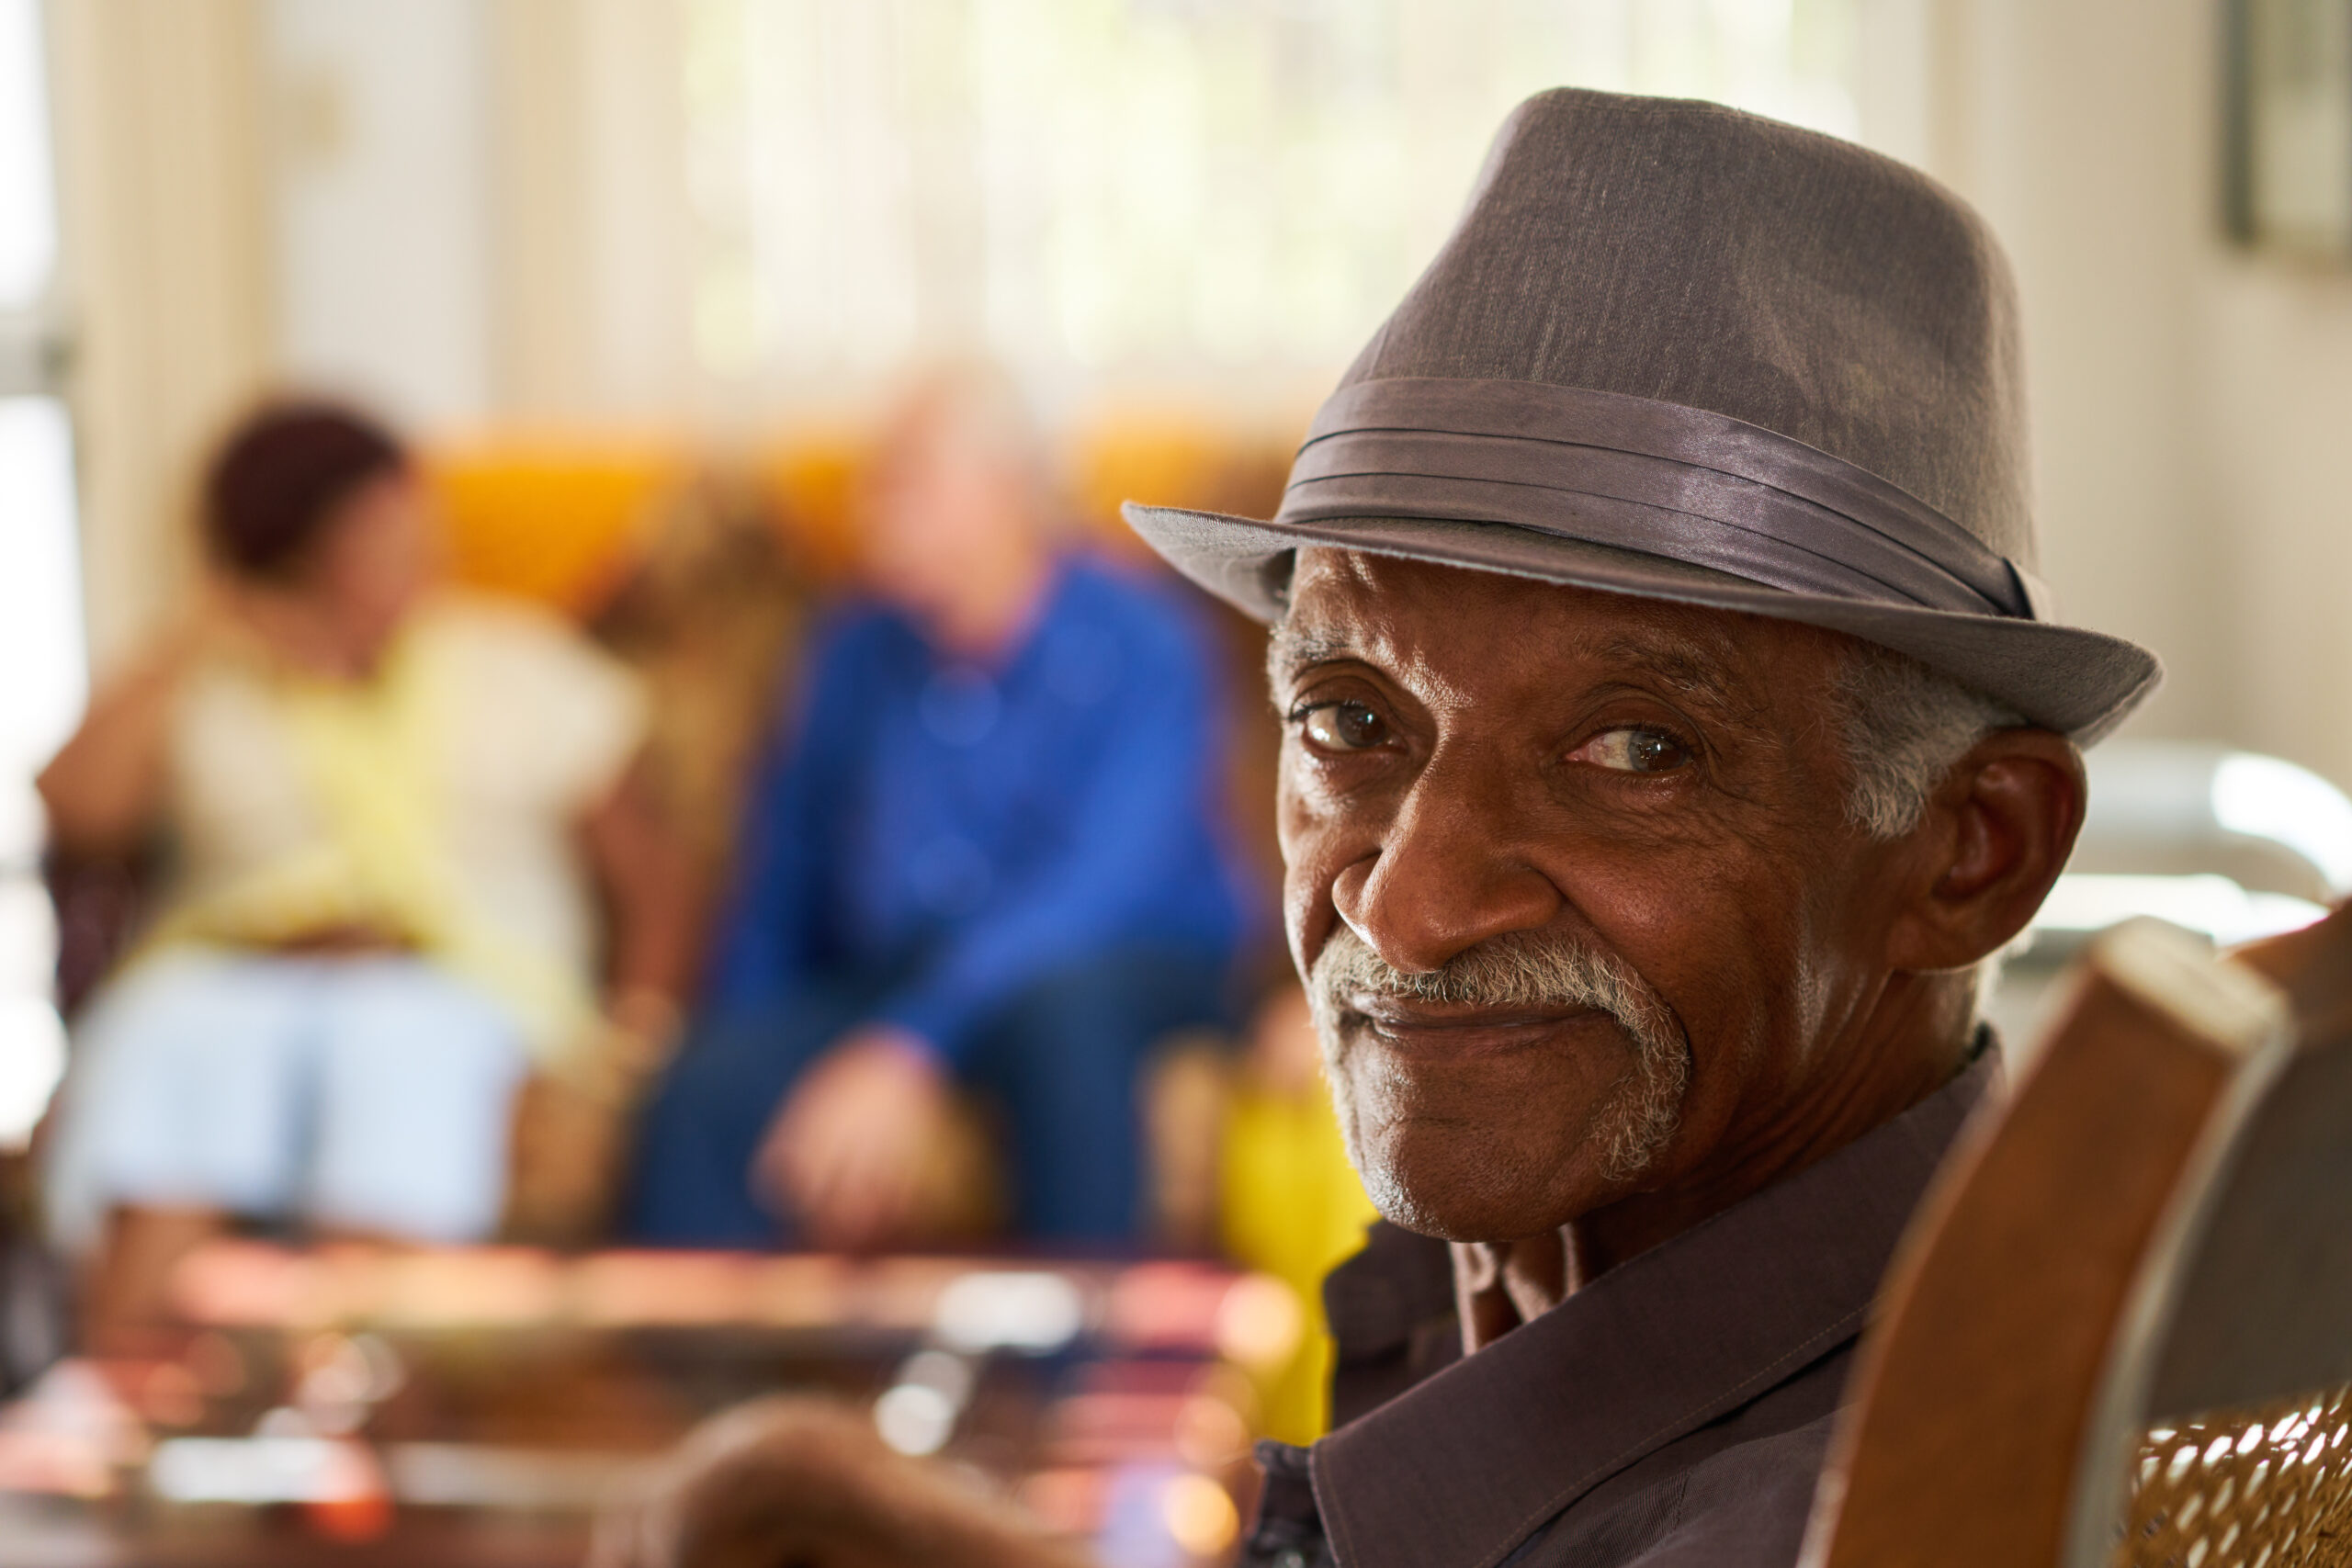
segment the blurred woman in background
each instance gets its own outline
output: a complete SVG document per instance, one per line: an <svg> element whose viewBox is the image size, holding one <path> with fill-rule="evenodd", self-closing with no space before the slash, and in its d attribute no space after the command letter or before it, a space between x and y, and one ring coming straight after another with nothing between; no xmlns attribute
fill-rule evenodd
<svg viewBox="0 0 2352 1568"><path fill-rule="evenodd" d="M511 1108L526 1073L616 1025L641 1032L666 1029L685 941L662 840L629 782L646 719L633 677L548 615L440 592L434 504L399 440L363 415L319 402L265 407L232 433L209 468L201 505L210 582L201 609L106 689L40 782L57 849L70 855L120 856L161 840L166 870L152 923L83 1015L49 1147L45 1196L58 1239L90 1258L85 1323L102 1339L157 1316L171 1261L232 1217L299 1224L316 1234L441 1242L481 1239L498 1225L505 1192ZM599 892L612 918L600 943Z"/></svg>

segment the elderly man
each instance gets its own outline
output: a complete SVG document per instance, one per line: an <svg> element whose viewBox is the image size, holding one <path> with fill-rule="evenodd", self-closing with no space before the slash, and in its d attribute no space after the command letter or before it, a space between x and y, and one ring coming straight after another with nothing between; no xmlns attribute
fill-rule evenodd
<svg viewBox="0 0 2352 1568"><path fill-rule="evenodd" d="M1996 1061L1976 1010L1982 967L2026 925L2067 857L2084 809L2080 753L2152 689L2157 663L2131 644L2054 623L2035 578L2010 286L1991 239L1957 200L1909 170L1849 145L1715 107L1560 91L1532 99L1505 126L1459 229L1322 409L1272 523L1131 507L1130 522L1188 576L1274 624L1270 677L1286 728L1280 795L1289 938L1317 1011L1327 1071L1355 1164L1387 1222L1327 1290L1340 1349L1335 1431L1308 1450L1267 1449L1268 1489L1244 1560L1294 1565L1783 1565L1794 1562L1856 1338L1899 1231Z"/></svg>
<svg viewBox="0 0 2352 1568"><path fill-rule="evenodd" d="M1045 458L1010 378L981 365L939 367L912 384L888 421L861 524L866 593L842 606L815 640L805 684L753 789L734 893L718 934L706 1011L649 1108L634 1209L639 1235L669 1246L762 1246L786 1235L829 1247L887 1247L925 1240L924 1192L956 1089L976 1091L1003 1113L1014 1234L1064 1247L1126 1245L1145 1208L1136 1086L1153 1043L1175 1031L1220 1022L1245 911L1245 883L1218 820L1223 729L1214 651L1191 604L1057 537Z"/></svg>

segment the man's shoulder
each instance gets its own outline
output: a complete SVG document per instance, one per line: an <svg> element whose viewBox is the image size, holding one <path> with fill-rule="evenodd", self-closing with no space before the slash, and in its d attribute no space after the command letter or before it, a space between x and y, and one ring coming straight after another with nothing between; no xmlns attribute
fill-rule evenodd
<svg viewBox="0 0 2352 1568"><path fill-rule="evenodd" d="M1835 1354L1724 1419L1665 1447L1592 1492L1507 1559L1510 1568L1548 1568L1604 1563L1631 1568L1791 1568L1798 1560L1819 1474L1825 1463L1850 1359L1850 1351Z"/></svg>
<svg viewBox="0 0 2352 1568"><path fill-rule="evenodd" d="M1797 1562L1817 1480L1826 1456L1853 1354L1849 1341L1712 1421L1637 1456L1595 1484L1553 1507L1502 1561L1504 1568L1788 1568ZM1283 1562L1278 1547L1307 1541L1322 1551L1324 1524L1307 1489L1308 1453L1261 1451L1269 1472L1266 1505L1248 1562ZM1476 1557L1477 1543L1438 1531L1408 1542L1409 1556L1396 1556L1384 1545L1382 1560L1439 1562ZM1296 1499L1286 1516L1278 1505L1286 1494ZM1317 1487L1325 1506L1341 1501ZM1321 1561L1310 1550L1298 1560L1309 1564Z"/></svg>
<svg viewBox="0 0 2352 1568"><path fill-rule="evenodd" d="M900 611L882 601L860 594L839 599L823 610L809 631L805 657L813 678L821 682L862 680L899 664L915 670L924 663L920 638Z"/></svg>
<svg viewBox="0 0 2352 1568"><path fill-rule="evenodd" d="M912 635L902 614L886 602L861 593L842 598L826 606L809 633L811 645L827 650L870 647Z"/></svg>
<svg viewBox="0 0 2352 1568"><path fill-rule="evenodd" d="M1319 1517L1340 1560L1364 1568L1497 1561L1600 1568L1785 1568L1795 1560L1857 1337L1902 1228L1986 1076L1981 1066L1924 1103L1812 1166L1615 1268L1471 1355L1416 1381L1317 1442L1311 1457ZM1429 1325L1443 1322L1436 1247L1398 1234L1375 1233L1373 1245L1335 1276L1329 1299L1341 1370L1410 1379Z"/></svg>

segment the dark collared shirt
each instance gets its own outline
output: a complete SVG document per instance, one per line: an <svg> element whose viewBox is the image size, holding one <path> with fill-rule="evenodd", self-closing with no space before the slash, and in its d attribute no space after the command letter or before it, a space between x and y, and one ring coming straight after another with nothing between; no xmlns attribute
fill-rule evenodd
<svg viewBox="0 0 2352 1568"><path fill-rule="evenodd" d="M1334 1417L1347 1423L1307 1450L1264 1444L1268 1486L1243 1563L1258 1568L1786 1568L1795 1561L1858 1335L1901 1231L1958 1129L1998 1067L1989 1049L1951 1086L1828 1157L1616 1269L1467 1359L1461 1356L1446 1247L1381 1225L1364 1252L1335 1270L1325 1289L1339 1352Z"/></svg>
<svg viewBox="0 0 2352 1568"><path fill-rule="evenodd" d="M808 659L808 686L752 795L738 887L715 944L714 1007L741 1014L797 1002L813 977L870 984L894 977L875 1010L957 1060L976 1047L992 1017L1039 980L1124 948L1228 963L1246 924L1249 887L1218 823L1223 750L1213 647L1193 604L1163 585L1079 555L1062 561L1033 628L999 665L983 668L942 655L905 615L877 604L846 606L820 635Z"/></svg>

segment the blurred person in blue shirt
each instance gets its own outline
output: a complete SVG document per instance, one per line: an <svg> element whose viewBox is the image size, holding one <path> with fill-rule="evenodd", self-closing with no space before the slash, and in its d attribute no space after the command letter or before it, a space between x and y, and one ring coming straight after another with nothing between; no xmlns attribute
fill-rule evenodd
<svg viewBox="0 0 2352 1568"><path fill-rule="evenodd" d="M1217 820L1226 710L1205 629L1177 590L1093 559L1057 538L1041 451L1011 384L990 370L937 372L902 403L887 434L862 541L872 598L843 606L818 633L804 683L750 799L737 890L719 930L705 1015L649 1108L634 1207L641 1238L673 1245L756 1245L786 1236L852 1247L902 1241L956 1085L976 1090L1003 1113L1015 1232L1027 1239L1101 1244L1132 1235L1142 1197L1137 1076L1152 1042L1186 1026L1223 1023L1243 913L1238 877Z"/></svg>

